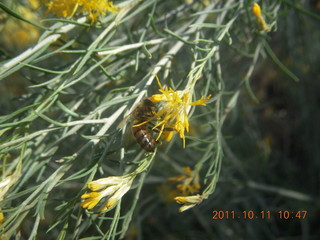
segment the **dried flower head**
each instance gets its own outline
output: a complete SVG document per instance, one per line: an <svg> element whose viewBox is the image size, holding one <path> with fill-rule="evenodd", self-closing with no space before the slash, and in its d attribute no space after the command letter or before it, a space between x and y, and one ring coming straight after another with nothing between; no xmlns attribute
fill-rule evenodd
<svg viewBox="0 0 320 240"><path fill-rule="evenodd" d="M98 17L101 15L106 15L106 12L116 12L119 10L118 7L113 5L113 2L106 0L51 0L46 4L48 8L48 11L53 13L60 17L68 18L66 17L72 18L76 12L87 14L91 20L91 22L93 22L97 21Z"/></svg>
<svg viewBox="0 0 320 240"><path fill-rule="evenodd" d="M189 166L182 169L186 173L175 177L168 178L168 181L174 181L181 182L181 184L179 184L178 183L177 188L179 191L183 196L188 196L186 195L191 194L198 193L201 187L199 183L199 176L197 171L192 171Z"/></svg>
<svg viewBox="0 0 320 240"><path fill-rule="evenodd" d="M196 194L198 195L188 196L179 196L174 199L177 203L182 204L184 205L178 210L181 212L185 211L199 204L205 199L207 198L207 196Z"/></svg>
<svg viewBox="0 0 320 240"><path fill-rule="evenodd" d="M130 188L132 184L134 177L131 175L126 175L124 176L115 176L104 178L99 179L88 183L88 188L94 192L92 192L83 194L80 198L85 199L81 204L82 207L88 209L92 209L104 198L106 198L106 202L103 205L98 211L105 211L111 209L123 196Z"/></svg>
<svg viewBox="0 0 320 240"><path fill-rule="evenodd" d="M161 102L162 105L158 112L157 112L153 118L160 119L158 123L153 127L161 130L158 137L159 139L162 134L162 137L168 141L172 140L173 131L164 131L167 129L172 129L178 133L183 140L183 145L185 148L185 131L189 132L189 123L188 114L191 106L198 105L207 105L205 104L211 97L211 95L205 98L203 97L197 101L191 102L191 93L184 91L175 91L167 86L163 87L160 82L158 78L157 79L160 89L158 90L162 93L153 95L149 98L152 102Z"/></svg>

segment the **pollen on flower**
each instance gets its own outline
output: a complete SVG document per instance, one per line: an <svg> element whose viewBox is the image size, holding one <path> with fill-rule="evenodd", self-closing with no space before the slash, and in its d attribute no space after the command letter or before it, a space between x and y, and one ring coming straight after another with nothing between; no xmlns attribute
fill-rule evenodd
<svg viewBox="0 0 320 240"><path fill-rule="evenodd" d="M67 18L67 17L72 18L76 12L83 13L89 16L92 22L97 21L100 15L106 15L106 12L116 12L120 9L118 7L113 5L113 2L106 0L51 0L45 5L48 7L48 11L51 12L60 17Z"/></svg>
<svg viewBox="0 0 320 240"><path fill-rule="evenodd" d="M163 87L160 82L158 78L157 78L159 89L160 94L152 95L149 99L153 102L161 102L161 107L157 113L156 111L154 118L159 119L158 123L152 129L160 129L160 132L158 138L163 134L162 138L166 139L166 141L170 141L172 139L173 133L166 133L166 129L171 129L179 134L180 138L183 139L183 147L185 147L185 131L188 132L189 130L189 118L188 114L191 106L200 105L204 105L211 97L211 95L205 98L205 97L193 102L191 100L191 93L186 91L175 91L167 86Z"/></svg>

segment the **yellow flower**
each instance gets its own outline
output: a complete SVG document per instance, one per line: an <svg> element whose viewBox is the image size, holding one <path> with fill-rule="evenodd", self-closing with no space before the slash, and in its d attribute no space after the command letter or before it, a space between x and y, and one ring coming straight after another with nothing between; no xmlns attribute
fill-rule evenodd
<svg viewBox="0 0 320 240"><path fill-rule="evenodd" d="M183 196L185 196L191 193L192 194L199 192L201 185L200 187L199 181L199 177L198 172L194 171L191 170L190 167L185 167L187 168L183 168L185 174L180 175L176 177L174 177L168 178L168 181L178 181L183 183L177 185L177 189L181 192Z"/></svg>
<svg viewBox="0 0 320 240"><path fill-rule="evenodd" d="M36 10L40 7L40 0L28 0L29 6L30 4L31 9Z"/></svg>
<svg viewBox="0 0 320 240"><path fill-rule="evenodd" d="M182 204L184 205L178 210L181 212L185 211L199 204L205 199L208 197L206 196L205 196L197 194L198 195L188 196L179 196L174 199L177 203Z"/></svg>
<svg viewBox="0 0 320 240"><path fill-rule="evenodd" d="M152 102L161 102L162 106L159 111L155 114L154 118L160 119L158 123L152 129L161 129L157 140L162 136L166 141L170 141L173 135L173 131L164 131L167 129L171 129L177 132L183 140L183 147L185 147L185 131L189 132L189 126L188 113L191 106L198 105L207 105L205 104L211 97L211 95L205 98L203 97L197 101L191 102L191 96L190 92L180 91L175 91L170 88L162 86L158 78L157 79L160 89L158 90L162 93L153 95L149 98Z"/></svg>
<svg viewBox="0 0 320 240"><path fill-rule="evenodd" d="M262 30L269 32L271 30L270 26L266 23L262 15L261 14L261 9L259 5L260 4L254 3L252 8L252 12L255 16L259 25L259 28Z"/></svg>
<svg viewBox="0 0 320 240"><path fill-rule="evenodd" d="M107 198L105 203L103 205L98 211L105 211L111 209L123 196L130 188L132 184L134 177L131 175L126 175L124 176L114 176L106 178L99 179L88 183L88 188L94 192L92 192L83 194L80 198L85 199L81 204L82 208L90 209L94 208L103 198Z"/></svg>
<svg viewBox="0 0 320 240"><path fill-rule="evenodd" d="M261 9L259 5L260 4L254 3L252 8L252 12L257 18L261 17Z"/></svg>
<svg viewBox="0 0 320 240"><path fill-rule="evenodd" d="M1 211L0 213L0 227L2 225L5 220L5 217L3 213ZM0 209L1 210L1 207Z"/></svg>
<svg viewBox="0 0 320 240"><path fill-rule="evenodd" d="M0 182L0 201L2 201L3 200L5 195L14 184L18 181L21 176L21 162L20 162L13 173L11 175L4 177L5 178L1 181ZM5 220L5 216L4 213L0 212L0 226L2 225ZM2 239L0 235L0 240ZM0 209L1 210L2 210L1 206ZM1 231L1 227L0 229ZM5 239L4 237L3 239ZM5 238L5 235L4 236Z"/></svg>
<svg viewBox="0 0 320 240"><path fill-rule="evenodd" d="M16 183L20 177L21 175L21 170L20 166L18 166L14 173L6 177L1 181L0 182L0 201L2 201L3 200L6 193L8 192L12 185Z"/></svg>
<svg viewBox="0 0 320 240"><path fill-rule="evenodd" d="M5 217L3 213L1 211L0 213L0 231L4 231L5 229L1 227L3 224L5 220ZM8 240L9 238L7 237L5 233L1 233L3 234L0 234L0 240ZM0 210L2 210L1 207Z"/></svg>
<svg viewBox="0 0 320 240"><path fill-rule="evenodd" d="M118 7L113 5L113 2L106 0L51 0L45 5L48 7L48 11L53 13L60 17L69 18L73 17L76 12L78 11L81 13L87 14L91 20L91 22L95 22L101 14L102 15L106 15L106 11L112 12L116 12L118 11Z"/></svg>

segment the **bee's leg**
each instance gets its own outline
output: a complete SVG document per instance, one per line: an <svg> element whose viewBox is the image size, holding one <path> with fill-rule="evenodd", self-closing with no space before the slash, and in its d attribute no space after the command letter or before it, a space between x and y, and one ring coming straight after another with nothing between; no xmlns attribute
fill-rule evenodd
<svg viewBox="0 0 320 240"><path fill-rule="evenodd" d="M148 124L152 126L149 126L149 129L157 133L160 133L161 131L162 130L158 127L154 128L155 125L154 124L150 122L150 123ZM172 128L164 128L163 131L174 131L174 129Z"/></svg>
<svg viewBox="0 0 320 240"><path fill-rule="evenodd" d="M165 128L163 125L161 128L157 127L154 127L150 129L158 134L158 135L156 139L155 138L156 143L157 141L158 143L161 136L162 134L163 136L163 133L167 132L171 132L175 129L171 128Z"/></svg>
<svg viewBox="0 0 320 240"><path fill-rule="evenodd" d="M157 133L160 133L161 131L162 130L158 128L154 128L150 127L151 130ZM174 131L174 129L172 128L164 128L163 131Z"/></svg>

